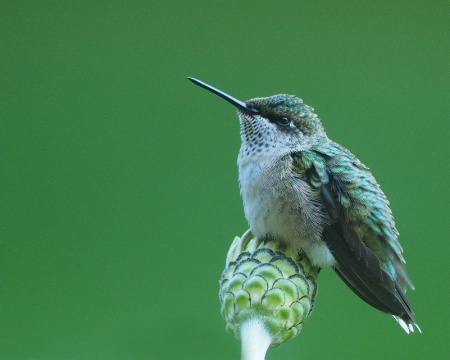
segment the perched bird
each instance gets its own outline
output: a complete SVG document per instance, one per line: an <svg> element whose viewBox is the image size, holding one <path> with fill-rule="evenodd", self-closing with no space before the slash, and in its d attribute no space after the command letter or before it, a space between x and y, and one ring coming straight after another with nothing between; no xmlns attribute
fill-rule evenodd
<svg viewBox="0 0 450 360"><path fill-rule="evenodd" d="M240 191L243 199L245 214L253 234L259 237L274 239L306 254L315 267L332 267L349 288L363 300L377 309L392 315L407 333L414 331L414 326L420 331L405 293L407 286L414 287L407 273L400 243L388 200L367 167L363 164L348 150L328 138L319 119L311 107L295 96L282 94L268 97L256 98L243 102L197 79L189 78L194 83L218 95L235 106L240 120L241 146L238 159Z"/></svg>

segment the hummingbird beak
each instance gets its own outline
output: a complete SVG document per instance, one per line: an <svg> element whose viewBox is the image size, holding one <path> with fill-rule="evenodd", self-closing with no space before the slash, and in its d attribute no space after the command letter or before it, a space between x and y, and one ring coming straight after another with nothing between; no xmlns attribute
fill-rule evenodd
<svg viewBox="0 0 450 360"><path fill-rule="evenodd" d="M255 115L261 113L256 109L252 108L246 105L246 103L239 100L227 94L222 91L215 88L197 79L190 77L188 77L189 80L193 82L193 83L210 91L224 99L233 105L237 108L244 112Z"/></svg>

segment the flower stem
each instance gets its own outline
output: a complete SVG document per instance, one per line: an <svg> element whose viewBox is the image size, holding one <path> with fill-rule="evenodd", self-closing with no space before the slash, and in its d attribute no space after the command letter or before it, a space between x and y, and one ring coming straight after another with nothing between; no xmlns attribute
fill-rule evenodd
<svg viewBox="0 0 450 360"><path fill-rule="evenodd" d="M262 319L258 318L250 318L242 325L241 330L241 343L242 345L241 360L264 360L266 352L272 341L272 337L271 336L264 325Z"/></svg>

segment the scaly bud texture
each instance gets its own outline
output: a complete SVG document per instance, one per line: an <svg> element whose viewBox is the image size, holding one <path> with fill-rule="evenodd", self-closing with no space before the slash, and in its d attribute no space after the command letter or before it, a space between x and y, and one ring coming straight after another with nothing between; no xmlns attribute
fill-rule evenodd
<svg viewBox="0 0 450 360"><path fill-rule="evenodd" d="M220 287L221 314L226 322L226 330L242 341L245 348L243 329L248 328L248 324L257 322L262 325L263 329L271 338L270 346L275 347L297 335L300 331L304 322L312 311L315 297L317 292L317 283L318 269L312 266L309 260L305 255L292 250L275 241L262 241L255 237L248 230L241 238L236 237L227 255L226 266L221 278Z"/></svg>

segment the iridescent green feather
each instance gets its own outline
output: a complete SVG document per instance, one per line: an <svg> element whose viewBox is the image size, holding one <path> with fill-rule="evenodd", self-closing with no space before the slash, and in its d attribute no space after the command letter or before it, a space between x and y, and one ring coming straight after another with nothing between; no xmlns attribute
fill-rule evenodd
<svg viewBox="0 0 450 360"><path fill-rule="evenodd" d="M361 235L361 239L378 257L384 269L399 285L404 292L406 284L414 287L405 270L401 246L397 239L398 235L388 201L380 187L366 167L346 149L328 140L322 143L318 141L312 150L295 153L293 157L295 171L313 187L318 189L323 185L329 185L343 211L347 223L354 228Z"/></svg>

